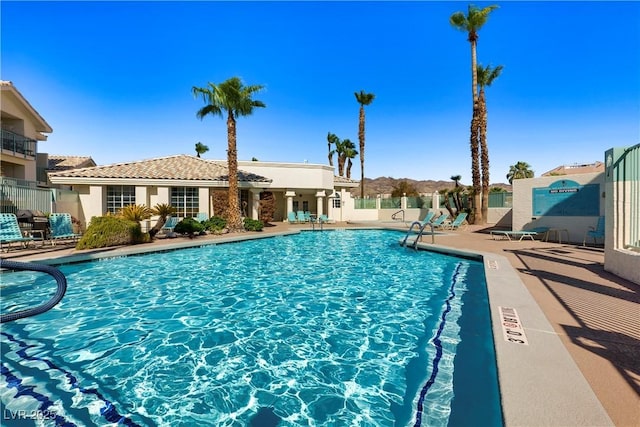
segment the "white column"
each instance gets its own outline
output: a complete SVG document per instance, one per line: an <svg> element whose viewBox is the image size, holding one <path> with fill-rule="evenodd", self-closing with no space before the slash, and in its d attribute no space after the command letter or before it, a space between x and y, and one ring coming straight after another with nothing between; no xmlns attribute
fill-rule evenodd
<svg viewBox="0 0 640 427"><path fill-rule="evenodd" d="M250 191L249 189L250 199L251 213L250 217L253 219L259 219L259 214L260 194L261 190L259 189L251 189Z"/></svg>
<svg viewBox="0 0 640 427"><path fill-rule="evenodd" d="M439 210L440 204L440 193L437 191L435 191L432 196L432 209L436 212L440 211Z"/></svg>
<svg viewBox="0 0 640 427"><path fill-rule="evenodd" d="M287 191L285 192L285 196L287 199L287 211L285 217L285 221L288 216L288 212L293 212L293 199L295 196L295 192L293 191Z"/></svg>
<svg viewBox="0 0 640 427"><path fill-rule="evenodd" d="M323 204L325 195L325 191L323 190L321 191L317 191L316 195L317 201L317 211L316 213L318 218L319 216L323 214Z"/></svg>

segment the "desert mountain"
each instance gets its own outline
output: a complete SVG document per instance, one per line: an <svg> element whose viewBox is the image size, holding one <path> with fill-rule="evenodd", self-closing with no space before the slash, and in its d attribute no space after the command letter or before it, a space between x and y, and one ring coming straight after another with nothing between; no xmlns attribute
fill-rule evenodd
<svg viewBox="0 0 640 427"><path fill-rule="evenodd" d="M420 194L431 194L436 191L453 188L455 185L454 181L415 180L408 178L379 177L374 179L365 178L365 193L370 197L374 197L379 194L390 194L394 188L398 186L400 182L405 181L415 187ZM500 187L511 192L511 185L502 183L492 184L491 187ZM358 197L360 193L359 187L351 190L352 195ZM466 186L471 184L460 183L460 185Z"/></svg>

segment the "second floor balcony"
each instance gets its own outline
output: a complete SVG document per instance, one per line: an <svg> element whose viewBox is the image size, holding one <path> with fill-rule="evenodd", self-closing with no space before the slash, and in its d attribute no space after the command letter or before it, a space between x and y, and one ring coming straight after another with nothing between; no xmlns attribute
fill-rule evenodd
<svg viewBox="0 0 640 427"><path fill-rule="evenodd" d="M35 159L37 151L37 141L4 129L1 129L2 150L11 152L14 156L18 156L26 158L33 158Z"/></svg>

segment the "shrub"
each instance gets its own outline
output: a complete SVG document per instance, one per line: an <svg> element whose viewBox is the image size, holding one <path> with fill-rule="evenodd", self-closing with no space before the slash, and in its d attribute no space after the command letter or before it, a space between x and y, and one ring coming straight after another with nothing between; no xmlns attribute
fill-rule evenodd
<svg viewBox="0 0 640 427"><path fill-rule="evenodd" d="M175 229L174 227L174 232L180 234L187 234L192 237L194 234L198 234L205 230L205 226L196 220L195 218L190 217L184 219L176 224Z"/></svg>
<svg viewBox="0 0 640 427"><path fill-rule="evenodd" d="M214 216L209 219L203 222L203 224L207 230L214 232L219 232L226 228L227 220L219 216Z"/></svg>
<svg viewBox="0 0 640 427"><path fill-rule="evenodd" d="M105 247L145 243L150 240L148 233L143 233L138 222L128 220L118 216L108 215L101 217L96 217L92 218L86 231L76 245L76 249L89 249Z"/></svg>
<svg viewBox="0 0 640 427"><path fill-rule="evenodd" d="M262 231L264 225L262 221L249 218L245 218L244 221L244 226L245 230L250 231Z"/></svg>

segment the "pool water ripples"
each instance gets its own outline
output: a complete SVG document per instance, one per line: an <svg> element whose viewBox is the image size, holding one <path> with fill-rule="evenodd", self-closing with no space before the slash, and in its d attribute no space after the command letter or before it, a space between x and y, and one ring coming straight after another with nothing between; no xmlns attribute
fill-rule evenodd
<svg viewBox="0 0 640 427"><path fill-rule="evenodd" d="M420 392L433 373L433 362L439 351L438 372L423 403L422 422L426 425L447 425L454 392L454 361L458 343L463 295L468 287L465 271L474 261L400 248L398 232L376 230L306 233L285 238L272 238L61 266L70 286L62 303L46 314L8 324L3 329L35 345L27 350L77 373L79 383L94 386L120 412L138 424L166 426L187 425L245 426L261 409L271 408L284 425L405 425L415 422ZM2 336L3 365L44 395L60 396L56 400L75 402L60 413L80 426L89 418L94 425L104 424L94 397L83 396L63 379L41 366L42 372L32 376L34 368L26 370L14 344ZM25 403L3 392L2 401L7 408L18 409ZM444 323L442 317L453 285L456 289ZM20 280L20 273L12 273L6 281ZM441 351L433 345L437 336ZM3 283L3 294L11 285ZM7 385L6 375L0 381Z"/></svg>

